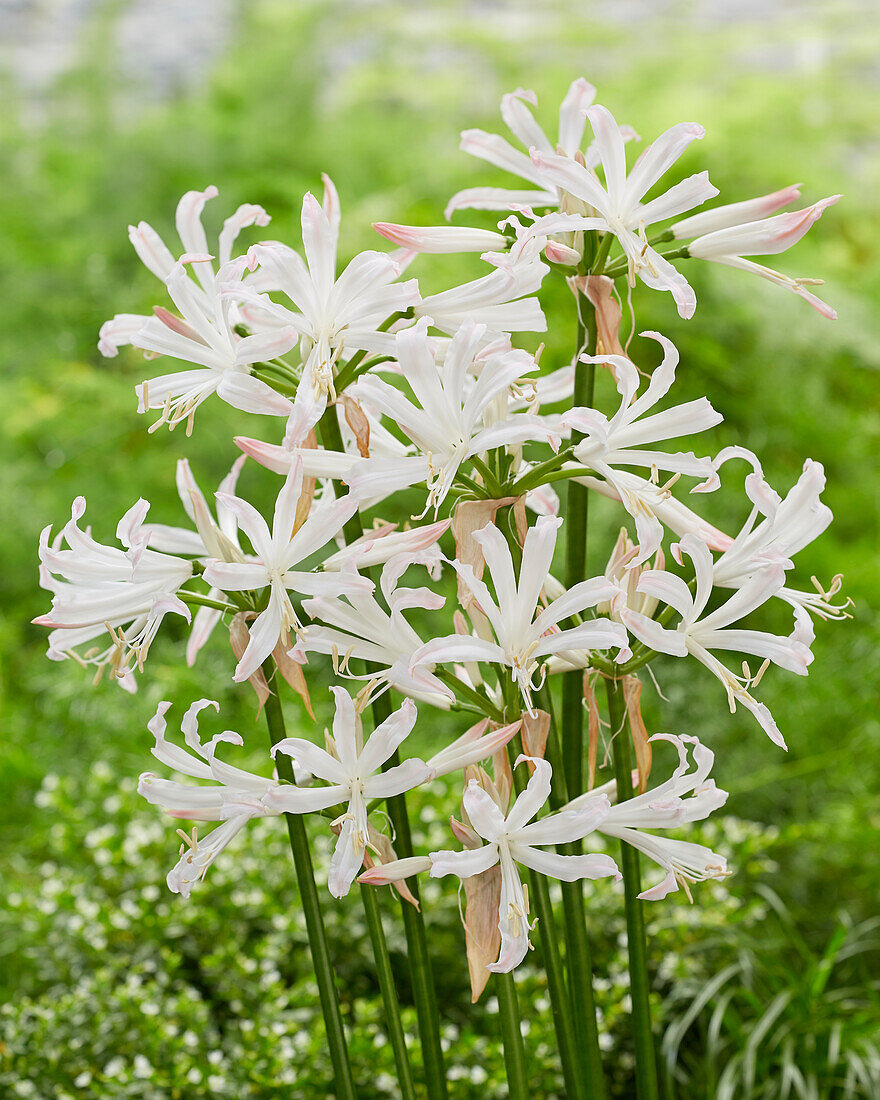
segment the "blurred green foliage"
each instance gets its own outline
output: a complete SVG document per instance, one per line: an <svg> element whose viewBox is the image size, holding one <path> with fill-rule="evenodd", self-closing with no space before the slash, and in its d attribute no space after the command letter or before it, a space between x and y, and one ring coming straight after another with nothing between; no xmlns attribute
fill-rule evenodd
<svg viewBox="0 0 880 1100"><path fill-rule="evenodd" d="M4 233L2 357L0 643L3 730L0 752L0 875L45 921L18 923L21 908L7 912L22 934L4 939L3 990L19 1007L3 1022L10 1083L38 1052L87 1043L89 1074L119 1046L133 1086L50 1078L57 1095L141 1095L130 1054L149 1050L150 1065L184 1065L186 1041L174 1061L129 979L180 1033L199 1036L180 1077L156 1086L158 1096L213 1092L188 1066L208 1075L211 1050L234 1066L247 1046L255 1080L269 1081L288 1062L270 1036L292 1036L301 1073L323 1074L313 1016L307 978L287 945L288 925L267 933L284 897L288 916L297 908L278 838L247 837L248 871L233 856L188 906L164 893L159 870L172 856L171 828L158 824L150 857L127 871L126 892L100 884L95 853L123 843L132 801L130 783L116 800L109 776L134 776L149 766L147 722L160 698L219 697L225 726L247 733L255 723L251 699L228 689L229 646L217 635L192 671L183 666L184 633L172 622L154 646L137 697L105 683L93 690L77 665L46 662L44 633L28 623L46 607L36 579L36 541L41 527L64 522L73 496L84 493L97 535L109 538L120 514L142 495L163 523L180 519L173 483L174 460L186 454L205 489L217 483L233 461L232 432L260 436L268 424L213 404L200 410L194 435L148 436L132 395L144 367L134 354L103 361L95 349L97 328L114 311L149 311L160 290L129 249L125 225L143 218L171 237L174 206L183 190L219 185L218 220L242 201L260 202L273 214L272 236L296 242L300 196L328 171L341 191L345 253L374 245L371 220L435 224L454 189L504 178L456 151L458 130L475 125L497 132L499 95L519 85L535 88L548 124L570 79L582 74L599 86L601 100L647 139L677 120L697 119L708 132L680 165L681 175L705 166L729 202L803 179L805 200L843 190L846 196L779 267L796 274L822 275L841 320L829 324L794 297L733 270L687 267L700 301L694 320L680 322L666 296L634 292L638 329L659 328L680 347L680 399L706 394L726 417L710 444L743 443L758 452L776 489L786 491L808 455L825 463L834 526L798 560L800 580L844 572L854 621L820 625L808 681L771 671L760 687L791 747L785 758L765 740L747 713L727 714L721 687L703 672L658 659L653 668L668 703L645 691L649 728L696 733L718 753L717 778L738 817L775 825L773 881L809 947L821 955L842 909L854 923L871 915L880 884L880 846L870 841L880 821L876 653L878 649L877 489L880 245L876 33L831 11L767 24L653 19L648 25L600 21L587 7L552 1L535 16L522 5L254 3L213 75L196 92L131 114L114 60L112 17L96 22L80 64L53 89L38 126L23 126L15 109L0 115L0 221ZM57 881L63 881L71 912L100 905L96 949L84 937L47 941ZM258 1017L259 1042L241 1030L261 997L247 1004L249 958L279 972L272 988L285 1007ZM565 291L549 286L546 364L559 365L572 353ZM682 909L677 895L656 907L656 922L697 928L714 921L712 890L702 889L693 910ZM480 268L477 258L439 258L413 269L428 290ZM442 1001L456 1027L482 1035L458 976ZM146 897L124 935L98 936L101 925L122 919L121 901L145 891L148 874L162 893ZM494 1029L489 1026L473 1058L456 1042L460 1064L502 1073ZM366 1020L377 1019L376 995L368 973L351 976ZM267 497L274 482L263 470L246 470L244 493ZM180 961L178 922L195 936L186 957L211 968L207 978ZM235 893L236 874L262 884L256 908ZM441 949L458 937L455 914L440 907ZM39 793L46 773L62 777L63 806ZM99 1036L85 1036L97 1003L111 1005ZM734 898L751 907L749 877L728 879ZM598 506L593 525L609 537L618 517ZM742 488L730 493L704 503L720 517ZM595 920L603 942L615 918L611 906ZM26 962L43 941L51 944L37 971ZM349 943L351 924L341 917L336 943ZM673 979L661 965L658 992ZM105 829L93 850L83 838ZM712 965L730 963L720 947Z"/></svg>

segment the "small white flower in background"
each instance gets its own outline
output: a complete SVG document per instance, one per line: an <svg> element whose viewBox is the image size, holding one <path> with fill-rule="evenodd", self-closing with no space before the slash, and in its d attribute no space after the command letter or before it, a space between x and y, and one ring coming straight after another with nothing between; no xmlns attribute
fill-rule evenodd
<svg viewBox="0 0 880 1100"><path fill-rule="evenodd" d="M548 439L549 431L539 419L522 413L487 424L494 404L517 381L537 369L533 357L508 345L480 355L488 331L482 324L463 323L447 347L441 370L427 334L428 319L422 319L413 327L397 334L397 356L401 372L416 402L389 383L372 375L362 377L349 391L399 427L416 446L421 455L395 460L374 459L358 466L348 480L352 493L361 499L384 495L391 481L396 488L425 481L429 490L427 507L437 509L447 495L461 464L472 456L494 448L538 438ZM473 378L476 357L480 357L478 378Z"/></svg>
<svg viewBox="0 0 880 1100"><path fill-rule="evenodd" d="M615 466L636 466L706 479L697 489L702 491L716 487L719 481L710 457L699 458L691 452L668 452L644 448L653 443L701 432L720 423L723 418L704 397L646 415L668 392L674 382L679 356L673 343L656 332L642 332L642 336L659 341L664 353L662 362L653 372L645 392L636 398L640 380L638 368L628 358L616 355L582 356L584 362L607 363L613 367L621 400L620 406L610 419L596 409L575 407L561 417L562 425L582 433L587 437L576 444L574 455L577 461L601 475L616 491L622 503L635 521L639 553L632 563L637 566L659 548L663 534L661 522L642 498L629 493L626 479L621 479Z"/></svg>
<svg viewBox="0 0 880 1100"><path fill-rule="evenodd" d="M597 827L597 831L631 844L665 869L668 874L660 883L643 891L639 897L645 900L659 900L682 885L690 900L689 884L708 879L721 879L728 874L726 860L702 845L642 832L646 829L667 829L704 819L727 802L728 793L717 788L713 780L708 779L715 755L694 737L658 734L650 738L651 742L667 741L675 746L679 756L679 763L668 781L644 793L623 802L614 803ZM588 792L569 803L565 809L586 808L592 799L606 797L596 792ZM690 744L695 768L690 773L687 753Z"/></svg>
<svg viewBox="0 0 880 1100"><path fill-rule="evenodd" d="M446 207L445 216L448 220L454 211L464 209L508 210L524 206L541 208L558 206L565 203L566 196L526 154L515 149L506 139L479 129L470 129L462 133L460 149L527 181L534 189L513 191L490 187L467 188L453 196ZM533 148L549 153L558 152L572 158L582 156L587 167L594 168L599 162L599 153L594 143L584 152L582 148L586 119L586 109L592 104L597 90L582 77L572 82L559 110L558 140L553 142L535 120L527 105L538 106L534 91L519 89L504 96L501 103L502 119L527 152ZM626 140L636 136L632 128L621 128Z"/></svg>
<svg viewBox="0 0 880 1100"><path fill-rule="evenodd" d="M302 661L308 653L323 653L333 657L335 671L366 681L365 695L372 697L386 685L416 700L428 702L437 707L447 708L454 699L452 692L433 673L433 666L427 663L411 669L412 656L423 647L423 640L403 616L406 609L417 608L435 611L445 606L445 597L426 587L398 589L397 582L411 563L419 563L419 555L401 554L388 562L382 570L380 588L385 606L381 605L374 592L350 592L345 595L330 595L304 601L303 609L319 623L306 626L290 656ZM368 673L354 676L349 669L351 659L367 661L375 667Z"/></svg>
<svg viewBox="0 0 880 1100"><path fill-rule="evenodd" d="M189 433L196 408L213 393L240 410L271 415L289 415L291 403L248 372L251 364L274 357L288 349L295 334L278 328L243 339L233 330L237 319L232 302L221 295L221 286L241 279L243 264L231 258L231 249L241 229L251 225L267 226L269 219L262 207L244 204L225 223L219 239L219 270L215 272L200 217L206 202L217 195L217 188L210 187L205 192L187 192L178 204L176 224L185 251L176 261L155 230L143 221L128 232L140 259L165 285L180 315L176 316L163 307L155 307L154 316L118 315L102 326L98 346L103 355L115 356L121 344L132 344L152 356L165 355L197 365L197 369L163 375L136 386L140 413L155 408L164 410L160 422L172 428L185 421ZM191 266L195 279L187 271Z"/></svg>
<svg viewBox="0 0 880 1100"><path fill-rule="evenodd" d="M777 254L786 250L800 240L828 207L836 203L843 196L835 194L801 210L781 214L768 218L740 223L729 223L723 228L717 228L710 232L700 228L696 218L687 220L671 228L677 237L692 235L696 227L703 234L690 242L687 247L690 256L746 270L796 293L828 319L837 319L836 311L806 288L815 285L822 285L823 280L790 277L743 257L759 255ZM706 217L710 218L716 211L708 211Z"/></svg>
<svg viewBox="0 0 880 1100"><path fill-rule="evenodd" d="M131 663L142 668L152 642L166 613L175 613L190 621L190 610L175 594L192 576L192 563L179 557L148 549L151 531L143 525L150 504L141 498L122 518L117 527L117 537L124 548L102 545L78 525L86 509L85 499L79 496L72 505L71 518L50 544L51 525L40 534L40 585L52 593L52 611L33 620L36 625L51 627L48 655L53 660L72 658L82 664L97 666L96 682L107 666L125 689L134 691ZM109 635L109 647L96 645L82 653L77 651L83 644L94 641Z"/></svg>
<svg viewBox="0 0 880 1100"><path fill-rule="evenodd" d="M606 796L597 796L585 807L549 815L537 821L532 820L548 800L551 787L552 768L546 760L520 755L514 764L527 763L534 769L526 787L505 815L494 800L475 779L470 779L463 797L463 807L471 827L486 843L481 847L456 851L438 851L430 854L430 873L433 878L452 874L464 879L484 872L501 863L501 901L499 911L501 948L498 960L487 967L490 971L504 973L511 971L525 958L529 948L529 905L517 865L563 881L611 876L620 877L617 866L611 858L602 854L563 855L543 850L543 846L569 843L582 839L598 828L611 808Z"/></svg>
<svg viewBox="0 0 880 1100"><path fill-rule="evenodd" d="M179 861L166 877L170 890L188 898L194 885L203 879L214 860L253 817L276 816L280 812L265 803L265 796L279 785L277 780L258 776L218 760L216 754L219 744L243 745L241 735L231 731L216 734L207 744L201 741L198 730L198 714L207 707L220 708L215 701L203 699L192 704L185 713L181 727L188 750L167 741L165 715L171 704L162 701L148 727L155 739L152 753L163 765L192 778L214 781L211 786L188 784L162 778L153 773L144 773L139 778L138 791L147 801L164 809L171 817L199 821L224 821L222 825L200 840L196 828L189 835L178 829L182 839Z"/></svg>
<svg viewBox="0 0 880 1100"><path fill-rule="evenodd" d="M666 629L645 615L626 608L620 615L630 632L654 650L676 656L692 655L709 669L726 687L731 713L739 702L753 714L774 743L785 749L785 742L766 705L756 701L749 691L759 680L767 664L772 663L800 675L806 675L813 656L809 648L814 638L809 616L797 616L793 633L788 637L732 626L777 594L784 583L785 570L781 564L771 564L751 575L728 600L714 611L703 616L713 589L713 560L709 548L697 537L687 534L680 542L680 551L691 559L695 573L695 591L694 595L684 580L669 572L654 570L643 571L637 586L638 592L654 597L671 607L683 617L676 629ZM746 671L742 677L730 671L710 650L727 650L759 656L764 662L756 676Z"/></svg>
<svg viewBox="0 0 880 1100"><path fill-rule="evenodd" d="M355 256L337 278L337 259L340 217L339 198L332 182L325 174L323 205L307 192L302 203L302 237L306 260L286 245L273 241L251 247L248 260L259 266L255 276L249 279L243 298L245 319L258 328L279 326L294 333L285 351L298 342L303 367L295 401L294 423L287 428L293 443L300 443L319 420L334 393L334 368L358 350L370 350L381 335L377 330L393 313L405 311L419 301L417 280L395 283L403 268L402 262L387 254L367 250ZM292 307L280 304L261 291L283 293ZM240 296L234 284L228 290L234 300Z"/></svg>
<svg viewBox="0 0 880 1100"><path fill-rule="evenodd" d="M250 627L250 640L233 676L237 683L248 679L271 653L278 641L292 630L298 632L301 626L287 590L306 595L333 595L343 592L364 592L372 590L372 582L359 576L310 572L296 567L336 536L356 510L357 504L350 496L312 509L305 520L298 525L298 508L303 491L302 463L295 460L276 499L272 530L252 505L238 497L223 493L217 493L218 502L234 515L241 530L248 536L257 557L252 561L209 561L204 573L205 582L222 591L248 591L270 589L268 603Z"/></svg>
<svg viewBox="0 0 880 1100"><path fill-rule="evenodd" d="M560 630L558 624L573 615L612 599L618 590L601 577L578 583L536 615L537 606L550 570L561 518L541 516L526 535L518 582L515 575L511 553L504 536L493 523L472 534L483 553L493 581L497 599L493 599L485 583L477 577L471 565L455 561L451 563L490 623L495 640L459 634L432 639L413 655L411 669L425 663L459 662L496 664L510 669L529 712L533 712L532 693L539 686L535 682L541 658L568 651L619 648L618 660L628 655L626 629L608 619L590 619L578 626Z"/></svg>
<svg viewBox="0 0 880 1100"><path fill-rule="evenodd" d="M572 228L614 233L627 259L630 285L635 285L636 275L650 288L670 291L683 318L692 317L696 305L695 294L683 276L646 241L645 229L652 224L670 219L718 194L705 172L692 175L650 201L643 203L644 196L684 152L691 142L704 136L703 127L685 122L671 127L644 151L628 175L626 169L625 138L610 112L598 105L588 109L587 116L593 128L605 178L603 187L596 174L573 159L535 148L531 150L532 161L551 182L597 212L597 216L573 218Z"/></svg>
<svg viewBox="0 0 880 1100"><path fill-rule="evenodd" d="M273 758L279 751L292 758L296 764L328 782L328 786L305 788L282 784L269 793L266 802L278 812L305 813L327 809L340 803L347 803L347 810L334 822L342 827L330 865L328 885L331 894L338 898L345 897L362 866L369 833L367 801L399 795L427 781L432 775L431 768L420 759L412 758L383 772L379 769L395 752L412 730L417 716L416 706L409 700L377 727L364 742L360 715L347 691L338 687L331 687L336 703L332 740L328 742L330 752L302 738L286 738L272 747Z"/></svg>

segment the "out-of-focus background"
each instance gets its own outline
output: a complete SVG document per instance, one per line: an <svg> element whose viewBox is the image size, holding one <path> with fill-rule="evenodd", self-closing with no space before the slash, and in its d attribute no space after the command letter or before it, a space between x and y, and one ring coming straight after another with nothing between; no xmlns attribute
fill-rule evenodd
<svg viewBox="0 0 880 1100"><path fill-rule="evenodd" d="M727 419L712 442L752 446L778 490L787 490L808 456L824 462L835 525L798 560L801 579L844 573L853 621L820 625L808 681L771 671L760 687L791 747L783 756L744 712L728 716L718 683L670 660L653 666L667 703L645 688L651 731L695 732L717 752L716 781L732 793L724 815L689 834L727 854L736 874L651 906L648 919L666 1097L877 1097L880 1067L880 1008L875 916L880 889L878 711L877 437L880 306L880 37L873 3L761 0L337 3L207 0L0 0L0 302L0 447L1 730L0 745L0 1091L12 1097L256 1097L320 1095L329 1075L301 920L281 830L256 825L228 851L188 903L167 892L163 876L177 854L173 828L133 793L137 774L150 768L148 722L159 699L220 698L222 727L242 730L260 762L252 698L227 690L231 655L218 634L192 671L183 665L184 633L172 622L154 646L136 697L44 658L45 633L28 622L47 608L37 583L36 544L41 527L65 522L73 496L84 493L96 534L108 540L121 513L143 495L157 520L178 523L173 462L186 454L206 490L227 472L243 416L214 403L200 410L193 437L147 434L132 394L144 368L134 353L104 361L94 346L100 323L117 311L147 312L161 290L132 254L125 227L142 219L173 237L173 208L184 190L218 185L217 221L244 200L263 204L273 216L272 236L296 242L300 199L329 172L343 199L343 253L374 246L371 220L437 224L450 193L502 177L456 150L461 128L500 130L499 97L519 85L535 90L548 123L572 78L586 75L615 115L649 138L678 120L701 121L708 134L679 167L682 174L704 167L729 202L802 180L805 201L842 191L846 195L779 266L791 274L821 276L841 319L830 324L795 297L734 270L687 267L700 301L695 319L680 322L666 296L635 292L638 326L666 332L682 351L681 396L708 394ZM393 1096L392 1066L356 899L327 909L346 1013L357 1026L354 1065L366 1096ZM463 962L437 974L455 1097L505 1095L492 989L471 1007ZM619 897L602 885L590 900L603 1035L615 1096L631 1096L625 954ZM521 975L535 1096L559 1095L550 1019L537 968ZM458 957L462 944L454 893L429 884L425 903L436 957ZM420 816L426 844L444 844L446 807L426 798ZM417 269L425 287L476 269L467 258ZM571 355L568 319L546 341L555 363ZM387 898L389 938L406 988L399 921ZM246 490L267 494L273 483L250 471ZM547 312L566 316L558 294ZM255 417L244 435L267 430Z"/></svg>

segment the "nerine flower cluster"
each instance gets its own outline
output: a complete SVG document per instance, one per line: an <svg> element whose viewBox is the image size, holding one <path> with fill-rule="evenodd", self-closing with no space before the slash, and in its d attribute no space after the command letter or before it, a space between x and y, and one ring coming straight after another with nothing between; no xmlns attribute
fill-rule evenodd
<svg viewBox="0 0 880 1100"><path fill-rule="evenodd" d="M103 544L84 523L85 501L78 497L61 531L42 532L39 580L51 596L49 657L79 661L133 692L165 615L191 623L186 656L191 665L214 629L230 630L233 680L251 682L263 701L285 678L310 706L311 673L323 662L332 670L334 720L321 745L310 729L271 748L293 762L295 782L279 781L268 757L260 775L225 760L243 736L227 730L203 740L198 724L211 700L194 702L179 721L183 741L167 737L164 702L150 724L163 774L145 773L138 787L145 798L184 822L220 822L208 835L187 830L167 885L186 897L251 818L314 813L336 837L326 885L334 898L346 895L355 881L398 886L418 873L491 883L492 890L468 893L468 907L491 904L492 952L486 971L510 971L527 956L531 926L525 872L566 880L620 877L609 851L619 840L635 846L660 869L641 897L652 900L728 872L724 856L668 833L721 807L727 795L712 781L713 754L692 731L654 736L673 745L679 764L660 782L639 770L639 794L620 800L614 783L556 798L547 742L554 679L573 670L583 677L592 721L596 677L631 680L656 653L699 662L716 680L719 706L743 707L777 746L785 739L759 693L767 666L807 676L816 619L841 618L840 578L805 588L793 559L829 525L822 466L808 458L796 483L780 492L766 481L758 457L740 446L714 453L704 434L723 419L708 398L676 399L676 375L687 370L671 337L651 330L621 345L621 297L638 285L670 293L680 318L691 318L698 303L684 272L689 258L737 267L797 294L827 318L835 313L810 290L817 280L790 277L756 261L794 245L838 195L780 214L800 197L797 187L705 209L719 193L704 173L671 176L678 158L705 133L696 123L677 124L643 147L633 128L619 125L585 80L575 80L560 107L558 131L545 133L534 116L535 94L521 89L503 98L501 111L511 138L469 129L461 148L513 177L510 189L476 185L449 200L447 220L463 211L496 211L497 227L376 225L383 247L339 263L341 203L331 180L302 200L302 247L269 239L245 248L238 238L270 223L262 207L245 203L211 240L201 219L217 188L184 194L176 211L177 245L143 222L129 229L133 247L171 299L146 316L120 313L101 328L99 349L109 357L128 344L160 362L136 388L137 406L154 430L197 431L200 405L217 400L265 418L260 438L236 437L239 456L215 493L205 492L184 460L175 471L183 513L179 527L151 522L146 500L137 500L116 526L117 544ZM453 772L462 780L461 814L452 820L448 849L397 860L381 803ZM565 487L571 481L618 509L620 534L602 575L561 583ZM596 340L559 365L534 350L547 325L540 292L551 280L565 280L578 316L593 315ZM472 253L472 280L425 297L413 272L423 253ZM411 753L434 708L452 711L462 726L459 738L427 759ZM278 475L273 514L264 516L238 488L243 467L253 462ZM701 518L702 496L744 481L742 507L724 530ZM577 400L579 376L591 369L615 397L600 408ZM769 603L786 608L790 629L777 634L760 623ZM370 725L368 707L388 694L384 719ZM586 840L586 852L564 855L556 847Z"/></svg>

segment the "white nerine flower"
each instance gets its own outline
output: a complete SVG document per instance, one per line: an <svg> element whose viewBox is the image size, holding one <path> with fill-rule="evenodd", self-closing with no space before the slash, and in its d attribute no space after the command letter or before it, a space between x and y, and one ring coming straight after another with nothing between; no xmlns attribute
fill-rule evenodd
<svg viewBox="0 0 880 1100"><path fill-rule="evenodd" d="M501 900L499 910L501 948L498 960L487 967L490 971L504 973L511 971L525 958L529 948L529 905L517 865L563 881L611 876L621 878L617 866L611 858L602 854L563 855L543 850L544 846L568 843L583 839L601 825L610 808L606 796L594 797L588 806L547 816L538 821L532 821L548 799L551 787L552 768L545 760L519 755L516 765L527 761L534 769L525 790L520 794L506 815L475 779L470 780L463 797L463 807L472 827L487 843L481 847L459 851L437 851L430 854L432 878L452 874L464 879L482 873L501 863Z"/></svg>
<svg viewBox="0 0 880 1100"><path fill-rule="evenodd" d="M466 209L508 210L523 206L540 208L555 207L565 202L565 196L551 179L524 153L517 150L504 138L477 129L462 132L460 149L526 180L534 189L513 191L490 187L469 188L455 194L446 206L445 215L447 221L455 210ZM581 156L588 167L593 168L600 162L595 144L590 145L584 154L582 147L587 109L595 99L596 89L582 77L571 84L559 110L558 140L553 142L535 120L526 103L538 106L534 91L519 89L503 97L501 104L502 120L527 151L533 148L549 153L560 151L569 157ZM627 127L626 138L635 137L635 132Z"/></svg>
<svg viewBox="0 0 880 1100"><path fill-rule="evenodd" d="M198 731L198 714L206 707L220 708L215 701L203 699L193 703L185 713L181 725L188 751L168 741L165 736L166 724L164 716L171 704L162 701L148 727L156 740L151 752L160 762L175 771L194 778L214 781L211 786L187 784L161 778L153 773L144 773L139 777L138 792L151 803L160 806L172 817L198 821L221 820L225 823L201 840L195 828L190 835L178 830L183 841L178 862L168 875L166 881L171 890L188 898L194 885L203 879L214 860L253 817L277 815L279 811L266 805L265 796L278 785L277 780L258 776L218 760L215 754L220 743L243 745L240 734L230 731L217 734L206 744L201 741Z"/></svg>
<svg viewBox="0 0 880 1100"><path fill-rule="evenodd" d="M251 364L274 357L290 347L290 332L278 329L242 339L233 330L237 319L231 302L221 297L221 285L240 279L243 269L241 261L232 261L231 249L241 229L251 225L266 226L270 220L260 205L244 204L225 223L219 239L219 270L215 272L200 217L205 204L218 193L214 186L202 192L186 192L177 207L176 226L185 251L176 261L158 234L145 222L129 229L129 236L142 262L164 282L180 316L157 306L153 316L118 315L101 327L98 349L106 356L116 356L119 346L130 343L151 355L166 355L198 366L194 369L162 375L137 386L140 413L156 407L164 411L159 424L167 422L171 428L185 421L190 432L194 411L212 393L242 411L287 416L292 404L249 373ZM189 276L187 267L191 266L196 278Z"/></svg>
<svg viewBox="0 0 880 1100"><path fill-rule="evenodd" d="M536 370L535 361L525 352L501 346L496 353L481 356L478 378L474 379L470 373L487 337L484 324L462 323L449 345L441 368L436 361L433 343L427 336L428 319L422 319L413 327L397 334L397 356L401 372L416 402L389 383L372 375L361 378L350 391L400 428L422 454L393 460L374 459L357 466L347 479L353 494L361 499L385 496L391 487L395 489L425 481L430 489L426 508L438 508L448 494L460 465L471 456L499 447L550 435L539 419L522 413L500 421L486 423L495 402L518 379Z"/></svg>
<svg viewBox="0 0 880 1100"><path fill-rule="evenodd" d="M338 672L350 675L349 663L352 659L368 661L372 667L369 672L352 678L367 681L366 695L371 695L384 684L416 700L428 702L437 707L447 708L453 700L453 694L433 673L433 665L426 664L411 669L412 656L423 647L423 641L403 615L406 610L416 607L436 611L444 606L445 598L428 588L397 588L397 582L410 563L419 561L419 555L402 554L388 562L382 570L380 588L385 604L381 605L373 592L349 592L343 597L335 594L304 601L303 609L320 624L311 624L303 630L291 655L300 662L311 651L331 655ZM345 572L329 576L346 578Z"/></svg>
<svg viewBox="0 0 880 1100"><path fill-rule="evenodd" d="M668 829L704 819L727 802L728 793L717 788L713 780L708 779L715 755L694 737L657 734L650 741L667 741L674 745L679 755L679 763L669 780L643 794L613 805L597 827L599 832L631 844L668 872L662 881L638 894L642 900L659 900L682 886L691 901L689 885L695 882L726 877L728 873L725 858L699 844L642 832L646 829ZM568 803L567 809L587 807L598 792L589 792ZM691 745L695 770L689 773L687 745Z"/></svg>
<svg viewBox="0 0 880 1100"><path fill-rule="evenodd" d="M96 665L98 679L107 665L125 689L134 691L131 663L142 669L150 646L166 613L172 612L190 620L190 609L175 595L192 575L192 562L147 548L151 530L143 526L150 503L141 499L123 516L117 527L117 537L125 549L103 545L78 526L87 506L84 497L77 497L72 506L70 519L50 545L51 525L42 530L39 549L41 586L52 593L52 611L33 620L35 624L54 628L50 634L48 656L54 660L73 658L83 665ZM107 635L111 643L103 649L99 644L80 654L78 647Z"/></svg>
<svg viewBox="0 0 880 1100"><path fill-rule="evenodd" d="M595 409L576 407L562 416L562 426L575 429L586 436L575 448L574 456L578 462L601 475L616 492L623 505L635 521L639 553L631 565L639 565L659 548L663 533L661 522L644 497L630 492L630 480L619 475L618 466L638 466L706 479L698 490L713 489L719 482L710 457L699 458L691 452L670 453L647 448L650 444L703 431L720 423L723 418L704 397L646 415L668 392L674 382L679 356L673 343L658 333L647 331L640 334L660 342L664 354L662 362L653 372L646 390L637 398L640 379L638 369L629 358L616 355L582 356L582 361L612 364L621 401L619 408L610 419Z"/></svg>
<svg viewBox="0 0 880 1100"><path fill-rule="evenodd" d="M764 665L756 676L733 674L710 650L728 650L758 656L766 663L772 663L800 675L806 675L813 656L809 648L813 635L808 616L798 616L792 636L786 637L732 626L778 593L783 584L785 571L783 565L771 564L753 574L721 607L703 617L713 586L713 559L706 544L692 534L681 539L680 551L691 559L695 573L696 587L693 595L684 580L668 572L656 570L645 571L639 579L638 591L664 602L683 617L677 628L669 630L641 613L627 609L621 612L621 617L631 633L655 650L677 656L693 655L724 684L732 713L738 701L751 712L774 742L785 749L785 742L766 705L756 701L749 690L762 676Z"/></svg>
<svg viewBox="0 0 880 1100"><path fill-rule="evenodd" d="M704 136L704 128L695 124L679 124L669 129L642 153L628 175L626 169L625 140L619 126L606 108L597 105L588 109L586 114L593 128L605 178L605 185L600 184L596 174L573 159L535 148L531 150L532 161L548 180L596 212L596 216L574 217L571 223L572 229L590 229L614 233L628 261L630 285L634 285L636 275L649 287L671 291L682 318L692 317L696 305L695 294L683 276L646 241L645 230L649 225L669 219L704 202L718 193L705 172L694 174L648 202L643 202L644 196L682 154L691 142Z"/></svg>
<svg viewBox="0 0 880 1100"><path fill-rule="evenodd" d="M278 641L292 630L299 633L301 626L287 591L308 595L334 595L341 592L364 592L372 590L372 581L358 576L310 572L296 567L337 535L356 510L357 504L350 496L313 509L303 523L297 527L297 510L303 490L302 462L295 461L276 500L271 533L262 516L247 502L238 497L222 493L217 494L218 501L234 515L241 529L249 537L258 560L245 562L210 560L203 576L207 583L223 591L247 591L269 589L268 603L251 626L249 643L234 673L237 682L247 680L270 654Z"/></svg>
<svg viewBox="0 0 880 1100"><path fill-rule="evenodd" d="M540 257L547 240L530 228L523 228L514 217L509 220L517 238L508 251L486 251L480 257L495 268L493 272L480 278L424 298L413 308L416 316L430 318L433 326L451 335L465 321L486 324L489 334L487 340L497 333L546 332L547 324L538 297L529 297L539 290L549 268Z"/></svg>
<svg viewBox="0 0 880 1100"><path fill-rule="evenodd" d="M302 203L302 235L305 260L294 250L275 241L252 247L248 255L260 267L244 296L246 319L260 325L289 327L294 333L285 350L289 350L298 340L303 366L295 401L294 423L287 429L294 443L301 442L323 413L329 397L334 396L334 367L359 349L370 348L380 326L395 312L404 311L419 301L417 280L395 284L403 265L389 255L369 250L356 255L337 278L337 259L340 216L339 198L331 180L325 174L323 205L307 192ZM293 308L280 304L258 290L284 293ZM230 287L230 294L238 298L237 287Z"/></svg>
<svg viewBox="0 0 880 1100"><path fill-rule="evenodd" d="M775 192L745 201L717 206L690 216L673 224L670 229L675 239L688 239L766 218L793 202L800 197L800 185L791 185Z"/></svg>
<svg viewBox="0 0 880 1100"><path fill-rule="evenodd" d="M836 311L806 288L812 285L822 285L822 280L792 278L744 257L748 256L776 254L786 250L800 240L828 207L837 202L843 196L834 195L803 209L741 224L732 224L697 237L687 247L690 256L746 270L796 293L828 319L837 319Z"/></svg>
<svg viewBox="0 0 880 1100"><path fill-rule="evenodd" d="M536 615L537 606L550 569L561 519L545 515L526 534L518 582L515 575L511 553L504 536L493 523L472 534L480 546L493 581L497 599L493 599L485 583L476 576L472 567L456 560L451 563L491 625L495 640L458 634L431 640L413 655L411 667L444 662L486 662L509 668L529 712L533 712L532 695L541 657L573 650L619 648L618 660L628 656L626 629L607 619L591 619L576 627L560 630L558 624L573 615L612 599L618 590L600 577L578 583Z"/></svg>
<svg viewBox="0 0 880 1100"><path fill-rule="evenodd" d="M369 832L367 802L374 798L386 798L401 794L432 778L431 768L418 758L409 759L383 772L381 768L411 732L417 717L416 707L411 700L405 700L401 708L384 720L364 742L360 716L349 694L342 688L332 687L336 703L330 752L302 738L286 738L272 747L273 757L279 752L291 757L298 765L327 782L328 786L303 788L283 784L269 793L266 801L276 811L291 813L306 813L326 809L346 801L348 809L335 821L342 826L330 866L328 885L331 894L338 898L345 896L362 866Z"/></svg>

